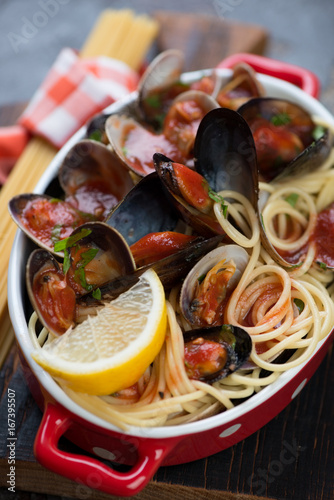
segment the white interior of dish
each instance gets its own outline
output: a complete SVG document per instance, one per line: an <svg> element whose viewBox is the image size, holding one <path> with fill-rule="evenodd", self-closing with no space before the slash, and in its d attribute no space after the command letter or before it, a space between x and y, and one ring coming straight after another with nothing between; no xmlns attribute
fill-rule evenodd
<svg viewBox="0 0 334 500"><path fill-rule="evenodd" d="M8 306L17 341L31 369L42 385L59 403L73 413L90 422L104 429L119 431L118 428L83 409L69 398L61 389L51 376L32 360L31 354L35 349L29 337L24 309L25 283L25 266L27 258L27 238L19 229L16 235L11 254L8 273ZM293 381L294 377L303 370L308 361L282 374L275 382L236 407L225 412L200 421L173 427L141 428L131 428L126 434L149 438L164 438L201 432L222 425L236 423L238 418L252 410L272 396L278 395L281 389ZM334 126L334 117L325 109L321 103L290 83L264 75L259 75L259 79L266 89L268 96L288 99L301 105L312 114L321 118ZM34 192L43 193L53 178L57 175L58 167L68 151L74 144L84 137L86 128L82 127L68 142L56 156L38 182ZM125 99L110 106L105 112L116 112L134 99L135 93ZM193 72L184 75L184 82L197 80L203 72ZM231 70L222 69L218 72L227 79L231 74ZM320 342L312 356L316 356L326 339Z"/></svg>

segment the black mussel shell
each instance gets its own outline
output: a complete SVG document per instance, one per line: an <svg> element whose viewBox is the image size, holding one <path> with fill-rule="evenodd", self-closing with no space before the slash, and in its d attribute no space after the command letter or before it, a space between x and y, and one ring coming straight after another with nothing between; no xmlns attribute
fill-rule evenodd
<svg viewBox="0 0 334 500"><path fill-rule="evenodd" d="M200 212L198 209L192 206L182 197L174 171L173 164L175 163L171 159L160 153L155 153L153 157L155 168L171 204L173 204L183 220L195 230L199 234L205 237L210 237L219 234L223 234L223 230L215 217L209 214Z"/></svg>
<svg viewBox="0 0 334 500"><path fill-rule="evenodd" d="M147 234L154 232L169 231L175 230L179 219L179 215L166 196L165 192L157 174L153 172L139 181L124 198L108 215L105 222L119 231L123 236L129 245L131 245Z"/></svg>
<svg viewBox="0 0 334 500"><path fill-rule="evenodd" d="M252 341L250 335L243 329L239 327L231 325L223 325L214 327L202 328L184 332L184 339L185 343L201 338L219 343L223 345L227 352L227 358L224 367L213 373L207 374L198 380L200 380L205 382L212 383L229 375L239 369L247 360L251 354L252 346Z"/></svg>
<svg viewBox="0 0 334 500"><path fill-rule="evenodd" d="M211 188L217 192L224 190L232 190L244 195L252 204L257 212L258 192L258 172L255 146L251 130L242 116L234 110L223 108L219 108L211 111L202 119L197 132L194 148L194 156L195 168L208 182Z"/></svg>
<svg viewBox="0 0 334 500"><path fill-rule="evenodd" d="M316 123L313 120L311 115L307 111L297 104L284 99L264 97L252 99L240 107L238 111L244 118L254 133L260 124L263 128L266 122L270 128L275 129L275 125L282 129L295 135L298 139L303 149L290 161L284 160L280 154L276 159L272 160L272 167L269 168L267 164L262 162L261 155L258 155L258 165L259 171L265 181L279 180L304 175L315 170L321 166L328 156L331 150L333 143L333 138L329 129L323 128L323 135L317 138L314 134L317 129Z"/></svg>

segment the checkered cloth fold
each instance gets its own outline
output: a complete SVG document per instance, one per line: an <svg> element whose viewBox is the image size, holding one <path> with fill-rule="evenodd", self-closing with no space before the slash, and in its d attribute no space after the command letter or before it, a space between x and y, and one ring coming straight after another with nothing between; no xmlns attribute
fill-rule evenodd
<svg viewBox="0 0 334 500"><path fill-rule="evenodd" d="M22 152L31 135L36 135L47 139L50 143L59 148L88 120L116 100L121 98L137 88L139 75L121 61L105 57L101 57L89 59L81 59L73 49L65 48L60 53L44 80L15 126L0 129L0 184L4 183L10 170Z"/></svg>

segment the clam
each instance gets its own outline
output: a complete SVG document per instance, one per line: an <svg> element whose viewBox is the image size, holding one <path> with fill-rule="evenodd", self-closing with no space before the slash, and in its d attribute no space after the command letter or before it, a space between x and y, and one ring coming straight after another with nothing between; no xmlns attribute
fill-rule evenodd
<svg viewBox="0 0 334 500"><path fill-rule="evenodd" d="M229 375L237 370L246 362L250 355L252 348L252 340L248 333L240 327L226 325L198 329L186 332L184 335L185 363L185 368L189 378L202 381L208 383L212 383L221 379Z"/></svg>
<svg viewBox="0 0 334 500"><path fill-rule="evenodd" d="M26 270L26 281L29 298L43 325L57 336L63 333L78 321L78 313L76 304L77 298L91 291L95 291L106 281L114 279L119 276L131 274L134 270L135 266L131 251L121 235L115 230L100 221L83 225L75 230L68 239L61 242L65 256L62 264L49 252L43 249L34 250L28 260Z"/></svg>
<svg viewBox="0 0 334 500"><path fill-rule="evenodd" d="M301 107L296 104L286 100L274 98L257 98L249 101L237 110L248 123L253 134L257 153L258 166L260 174L265 181L278 180L307 173L321 166L330 153L333 140L330 130L316 125L309 113Z"/></svg>
<svg viewBox="0 0 334 500"><path fill-rule="evenodd" d="M191 90L183 93L174 100L171 105L164 121L161 133L157 133L153 130L137 121L134 117L126 115L111 115L106 122L106 132L112 148L126 168L143 177L154 170L152 157L155 152L162 152L176 161L183 162L192 161L193 146L198 126L202 117L211 110L218 107L217 103L211 96L200 91Z"/></svg>
<svg viewBox="0 0 334 500"><path fill-rule="evenodd" d="M92 214L96 220L103 220L109 212L128 192L133 186L133 180L116 155L106 146L93 140L84 139L78 142L67 154L59 168L58 176L60 184L65 194L66 200L72 204L75 208L83 212Z"/></svg>
<svg viewBox="0 0 334 500"><path fill-rule="evenodd" d="M185 85L179 85L180 79L184 64L184 56L181 51L174 49L169 49L158 55L149 65L142 76L138 85L138 98L137 102L139 119L158 128L161 124L161 115L165 113L171 101L179 91L184 91Z"/></svg>
<svg viewBox="0 0 334 500"><path fill-rule="evenodd" d="M250 99L256 97L260 97L265 95L265 89L259 81L255 72L252 67L245 63L242 62L234 66L231 79L223 86L222 85L218 78L213 95L221 107L237 110L239 107Z"/></svg>
<svg viewBox="0 0 334 500"><path fill-rule="evenodd" d="M190 270L183 283L180 294L180 308L183 315L188 322L194 326L199 327L222 324L224 316L224 309L229 298L232 292L237 285L249 261L249 256L246 250L237 245L232 244L219 246L200 259L194 267Z"/></svg>

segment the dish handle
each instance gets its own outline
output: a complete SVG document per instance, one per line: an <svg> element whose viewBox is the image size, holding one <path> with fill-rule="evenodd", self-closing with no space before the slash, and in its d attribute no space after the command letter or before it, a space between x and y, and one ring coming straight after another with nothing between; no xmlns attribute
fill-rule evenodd
<svg viewBox="0 0 334 500"><path fill-rule="evenodd" d="M165 458L182 438L180 437L161 440L138 438L137 451L138 456L137 463L127 472L118 472L96 459L88 456L64 451L59 449L58 444L59 440L74 422L69 412L61 406L48 402L35 440L34 449L36 459L45 467L84 486L97 489L106 493L117 496L133 496L143 489L153 476ZM122 433L122 440L126 439Z"/></svg>
<svg viewBox="0 0 334 500"><path fill-rule="evenodd" d="M320 83L318 78L315 74L308 70L299 66L262 56L248 53L236 53L226 58L218 64L217 68L231 68L239 63L244 62L250 65L255 71L287 81L296 85L313 97L318 98L320 91Z"/></svg>

